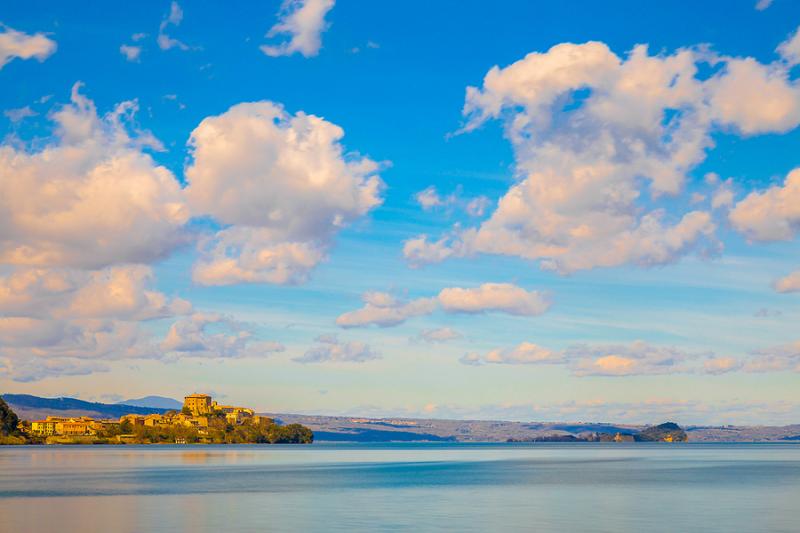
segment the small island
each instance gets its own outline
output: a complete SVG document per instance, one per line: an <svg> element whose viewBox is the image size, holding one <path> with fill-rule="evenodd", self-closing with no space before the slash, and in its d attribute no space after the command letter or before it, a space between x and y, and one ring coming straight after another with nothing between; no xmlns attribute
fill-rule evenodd
<svg viewBox="0 0 800 533"><path fill-rule="evenodd" d="M206 394L192 394L185 397L182 411L167 411L162 414L126 414L116 420L85 417L65 417L49 416L44 419L30 422L20 420L7 404L0 397L0 444L242 444L247 443L270 444L307 444L313 442L313 432L308 428L299 424L280 425L271 418L257 415L252 408L219 404Z"/></svg>
<svg viewBox="0 0 800 533"><path fill-rule="evenodd" d="M613 433L598 432L580 435L562 434L557 434L527 439L517 439L511 438L506 442L631 442L685 442L689 440L686 433L679 425L672 422L667 422L654 426L649 426L637 432L629 433L623 433L619 432Z"/></svg>

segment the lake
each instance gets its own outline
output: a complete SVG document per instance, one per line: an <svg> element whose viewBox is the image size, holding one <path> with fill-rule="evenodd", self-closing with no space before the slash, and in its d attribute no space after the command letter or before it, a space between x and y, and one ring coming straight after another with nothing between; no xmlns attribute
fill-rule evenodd
<svg viewBox="0 0 800 533"><path fill-rule="evenodd" d="M560 444L316 444L309 446L148 446L0 447L0 532L120 532L353 531L452 531L726 532L731 531L800 532L800 444L624 444L602 443Z"/></svg>

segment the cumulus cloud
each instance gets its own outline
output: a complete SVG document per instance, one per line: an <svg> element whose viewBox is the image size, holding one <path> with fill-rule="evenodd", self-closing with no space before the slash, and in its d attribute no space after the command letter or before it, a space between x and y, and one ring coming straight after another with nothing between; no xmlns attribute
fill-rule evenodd
<svg viewBox="0 0 800 533"><path fill-rule="evenodd" d="M12 379L28 381L57 374L74 375L106 370L105 360L160 357L154 341L140 322L172 318L192 312L192 304L180 298L170 297L154 289L153 270L146 264L166 256L184 241L184 225L189 216L179 184L169 171L155 163L146 150L160 150L162 145L148 133L137 130L135 123L136 102L123 102L101 117L92 102L80 92L80 83L72 88L71 102L50 113L55 133L48 144L34 148L18 142L0 145L0 264L4 265L0 279L0 353L5 374Z"/></svg>
<svg viewBox="0 0 800 533"><path fill-rule="evenodd" d="M399 300L387 293L375 292L368 292L363 295L364 306L360 309L342 314L336 320L336 324L345 328L364 326L372 324L384 327L394 326L404 322L412 317L430 314L435 309L437 304L435 298L422 298L409 301Z"/></svg>
<svg viewBox="0 0 800 533"><path fill-rule="evenodd" d="M426 329L420 332L418 338L429 343L440 343L458 339L464 337L461 333L449 327L444 327L442 328Z"/></svg>
<svg viewBox="0 0 800 533"><path fill-rule="evenodd" d="M57 46L56 42L50 39L41 33L30 35L13 29L0 23L0 69L16 57L24 60L34 58L41 62L45 60L56 51Z"/></svg>
<svg viewBox="0 0 800 533"><path fill-rule="evenodd" d="M183 19L183 12L179 5L176 1L172 1L169 12L159 25L159 31L157 37L157 44L161 50L168 50L173 48L177 48L184 51L189 50L189 46L182 42L167 35L166 30L171 26L175 27L179 26Z"/></svg>
<svg viewBox="0 0 800 533"><path fill-rule="evenodd" d="M134 62L138 62L142 51L142 47L140 46L128 45L124 44L120 46L120 53L125 57L127 61Z"/></svg>
<svg viewBox="0 0 800 533"><path fill-rule="evenodd" d="M123 102L105 116L98 116L93 102L80 93L80 84L76 84L72 92L71 102L52 114L56 129L56 140L39 151L7 145L0 146L0 263L17 265L95 268L124 263L148 263L168 255L183 239L183 226L188 218L180 186L170 171L156 163L144 148L160 149L160 145L149 133L128 131L137 107L136 102Z"/></svg>
<svg viewBox="0 0 800 533"><path fill-rule="evenodd" d="M660 196L681 194L687 173L701 163L712 144L712 132L722 129L744 135L787 131L800 124L800 85L790 78L786 61L761 64L752 59L721 56L703 48L681 49L671 54L651 55L645 45L636 46L626 57L619 57L602 42L560 44L543 53L534 52L506 67L492 67L479 87L468 87L463 112L467 122L461 132L470 132L491 119L504 119L506 135L514 148L518 181L502 197L488 219L476 228L456 228L444 238L415 237L405 243L404 254L412 266L480 253L511 255L541 262L540 266L566 274L580 270L629 264L648 266L668 264L691 252L716 253L720 247L711 213L703 210L668 211L659 206ZM714 64L716 72L704 78L697 75L702 64ZM730 201L724 194L715 202L721 207Z"/></svg>
<svg viewBox="0 0 800 533"><path fill-rule="evenodd" d="M711 205L713 209L724 209L732 207L734 202L734 193L732 189L733 184L733 180L729 178L728 180L721 182L713 193L711 200Z"/></svg>
<svg viewBox="0 0 800 533"><path fill-rule="evenodd" d="M574 376L629 376L691 373L720 374L740 369L742 365L737 359L726 357L718 357L709 353L693 353L673 347L653 345L643 341L636 341L626 344L604 345L577 344L560 351L549 349L530 342L524 342L513 348L500 348L492 350L485 354L467 353L460 360L463 364L472 365L495 364L557 364L566 366Z"/></svg>
<svg viewBox="0 0 800 533"><path fill-rule="evenodd" d="M150 288L154 282L151 268L141 265L113 267L99 271L19 268L0 278L0 358L6 362L7 372L12 379L30 381L34 379L38 369L40 378L46 377L63 367L65 375L90 372L104 367L97 360L157 357L157 352L148 333L140 325L141 321L169 318L191 312L191 304L179 298L171 298ZM95 363L77 362L77 360L95 360Z"/></svg>
<svg viewBox="0 0 800 533"><path fill-rule="evenodd" d="M544 313L551 305L549 297L546 293L534 290L528 291L513 284L501 283L487 283L475 288L444 288L436 297L415 299L410 301L397 299L388 293L376 292L365 293L362 298L365 305L360 309L342 314L336 320L337 325L347 328L374 325L385 327L398 325L413 317L431 314L437 307L448 313L464 313L473 314L489 312L500 312L520 316L534 316Z"/></svg>
<svg viewBox="0 0 800 533"><path fill-rule="evenodd" d="M576 377L598 376L603 377L622 377L682 374L721 375L733 372L762 373L769 372L800 372L800 341L755 351L744 357L718 356L711 352L694 352L671 346L654 345L644 341L636 341L626 344L576 344L561 350L554 350L529 342L523 342L516 346L508 348L497 348L484 353L468 352L459 359L462 364L476 366L491 364L516 365L561 365ZM439 337L439 330L430 330L434 337ZM449 332L445 331L441 335L449 338Z"/></svg>
<svg viewBox="0 0 800 533"><path fill-rule="evenodd" d="M268 283L293 285L305 282L315 266L326 257L326 245L313 242L277 242L271 229L234 226L216 233L213 238L205 239L200 245L201 257L193 268L193 280L203 285L228 285L240 283Z"/></svg>
<svg viewBox="0 0 800 533"><path fill-rule="evenodd" d="M468 249L456 234L443 236L439 239L431 242L425 233L416 237L406 240L403 245L403 255L411 268L417 268L428 264L441 262L451 257L457 257L469 254Z"/></svg>
<svg viewBox="0 0 800 533"><path fill-rule="evenodd" d="M455 191L445 196L440 195L435 186L430 186L414 194L415 201L426 211L430 211L437 208L457 208L462 209L468 216L477 217L483 216L491 201L485 196L480 196L472 198L464 198L461 193L461 186L457 187Z"/></svg>
<svg viewBox="0 0 800 533"><path fill-rule="evenodd" d="M3 113L12 123L16 124L27 118L39 115L30 106L26 106L21 108L5 110Z"/></svg>
<svg viewBox="0 0 800 533"><path fill-rule="evenodd" d="M335 0L284 0L279 15L279 21L267 32L266 37L271 38L278 36L288 36L290 40L274 45L264 45L260 47L263 53L271 57L286 56L299 53L305 57L316 56L321 48L321 34L326 30L327 26L325 19L326 14L333 8Z"/></svg>
<svg viewBox="0 0 800 533"><path fill-rule="evenodd" d="M781 293L800 292L800 269L786 276L775 281L773 286L776 291Z"/></svg>
<svg viewBox="0 0 800 533"><path fill-rule="evenodd" d="M326 362L345 363L349 362L356 363L361 363L380 358L380 354L376 352L365 343L358 341L351 341L345 342L341 341L334 335L323 335L316 339L318 344L310 349L302 356L293 358L294 361L301 363L321 363Z"/></svg>
<svg viewBox="0 0 800 533"><path fill-rule="evenodd" d="M757 0L756 4L755 5L755 9L759 11L763 11L769 8L773 2L773 0Z"/></svg>
<svg viewBox="0 0 800 533"><path fill-rule="evenodd" d="M486 211L490 206L491 202L489 198L485 196L478 196L468 201L465 207L467 214L474 217L480 217L484 215Z"/></svg>
<svg viewBox="0 0 800 533"><path fill-rule="evenodd" d="M0 358L0 377L6 377L18 382L33 382L48 378L55 377L87 375L95 373L109 371L109 366L101 362L96 361L61 359L45 359L33 358L21 360L12 360Z"/></svg>
<svg viewBox="0 0 800 533"><path fill-rule="evenodd" d="M798 28L789 38L778 46L777 51L788 65L793 66L800 64L800 28Z"/></svg>
<svg viewBox="0 0 800 533"><path fill-rule="evenodd" d="M79 318L92 318L143 321L191 313L192 307L188 301L178 298L169 298L164 294L150 289L155 280L151 268L143 265L131 265L109 268L98 271L85 271L66 269L18 269L9 275L0 277L0 313L25 317L62 319Z"/></svg>
<svg viewBox="0 0 800 533"><path fill-rule="evenodd" d="M793 343L777 346L771 348L755 351L751 354L751 358L744 364L744 370L748 372L758 373L767 372L782 372L787 371L800 372L800 340Z"/></svg>
<svg viewBox="0 0 800 533"><path fill-rule="evenodd" d="M256 340L253 334L246 325L229 317L214 313L196 313L184 319L180 320L172 325L164 339L160 344L161 350L170 354L176 354L186 357L234 358L252 357L262 357L274 352L280 352L285 350L283 345L276 342ZM213 333L212 328L223 329Z"/></svg>
<svg viewBox="0 0 800 533"><path fill-rule="evenodd" d="M730 221L734 227L752 241L770 241L791 240L800 230L800 168L795 168L786 177L783 185L775 185L762 192L755 191L736 204L729 214Z"/></svg>
<svg viewBox="0 0 800 533"><path fill-rule="evenodd" d="M562 353L550 350L529 342L523 342L515 347L508 349L494 349L483 355L476 353L468 353L460 359L462 363L471 365L490 364L559 364L564 362L564 357Z"/></svg>
<svg viewBox="0 0 800 533"><path fill-rule="evenodd" d="M731 357L714 357L705 361L703 365L706 373L717 375L726 373L738 370L742 368L742 362L738 359Z"/></svg>
<svg viewBox="0 0 800 533"><path fill-rule="evenodd" d="M741 132L747 135L772 132L785 132L795 128L800 120L800 90L797 83L788 81L787 65L780 63L764 65L752 58L736 59L730 58L725 63L724 75L713 78L707 82L711 90L710 109L711 115L722 124L728 124L735 127Z"/></svg>
<svg viewBox="0 0 800 533"><path fill-rule="evenodd" d="M579 345L569 348L565 355L570 360L573 374L579 376L611 376L652 375L688 372L687 362L695 356L678 349L670 347L654 346L642 341L636 341L627 345L594 346L590 345Z"/></svg>
<svg viewBox="0 0 800 533"><path fill-rule="evenodd" d="M495 311L520 316L537 316L548 310L551 305L549 296L543 292L534 290L528 291L515 285L506 283L485 283L476 288L445 288L438 295L439 302L443 310L450 313L480 313Z"/></svg>
<svg viewBox="0 0 800 533"><path fill-rule="evenodd" d="M444 205L448 202L448 198L442 198L439 194L435 186L430 186L414 195L415 199L420 206L425 210L430 210L436 207Z"/></svg>
<svg viewBox="0 0 800 533"><path fill-rule="evenodd" d="M340 142L344 134L341 128L321 118L300 112L291 116L279 105L269 102L238 104L221 115L207 118L193 131L189 143L193 158L186 170L187 182L186 195L194 214L210 215L226 228L201 244L201 257L194 271L194 280L200 283L217 285L244 282L297 283L304 281L312 268L325 258L337 232L381 204L382 181L378 175L379 164L365 157L345 152Z"/></svg>

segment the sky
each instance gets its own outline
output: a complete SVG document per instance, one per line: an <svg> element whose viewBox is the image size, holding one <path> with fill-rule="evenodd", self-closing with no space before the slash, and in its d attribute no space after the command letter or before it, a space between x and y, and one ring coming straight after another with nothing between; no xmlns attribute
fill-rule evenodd
<svg viewBox="0 0 800 533"><path fill-rule="evenodd" d="M0 16L0 391L103 401L204 392L260 411L370 416L704 424L788 424L800 421L800 4L789 0L646 3L633 1L556 3L513 1L368 2L289 0L285 2L145 2L134 5L34 1L5 5Z"/></svg>

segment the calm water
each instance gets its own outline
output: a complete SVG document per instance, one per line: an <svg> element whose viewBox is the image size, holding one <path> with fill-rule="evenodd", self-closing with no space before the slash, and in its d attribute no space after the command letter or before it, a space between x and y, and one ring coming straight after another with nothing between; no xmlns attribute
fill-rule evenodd
<svg viewBox="0 0 800 533"><path fill-rule="evenodd" d="M657 532L800 531L800 444L671 445L609 444L463 445L455 444L396 444L388 445L239 446L9 447L0 448L0 532L181 531L197 532L374 530L537 531Z"/></svg>

